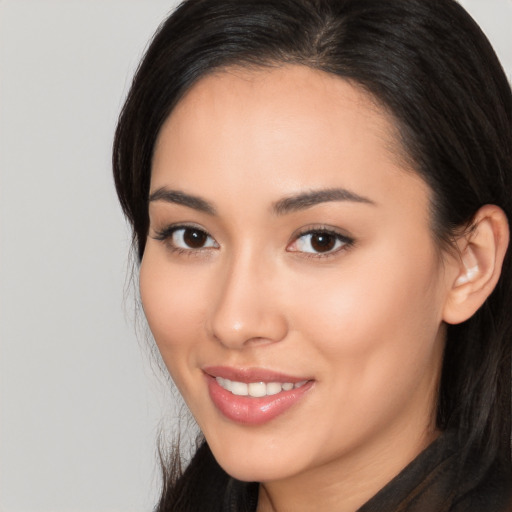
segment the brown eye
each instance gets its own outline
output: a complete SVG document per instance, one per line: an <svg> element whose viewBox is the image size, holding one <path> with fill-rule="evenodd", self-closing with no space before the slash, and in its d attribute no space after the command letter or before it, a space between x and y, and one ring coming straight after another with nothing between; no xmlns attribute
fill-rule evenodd
<svg viewBox="0 0 512 512"><path fill-rule="evenodd" d="M324 252L328 252L332 250L335 246L337 240L335 236L329 233L322 232L318 233L315 233L311 235L310 243L312 248L317 252L321 253Z"/></svg>
<svg viewBox="0 0 512 512"><path fill-rule="evenodd" d="M184 229L183 236L183 240L186 245L191 248L196 249L202 248L205 244L208 238L206 234L202 231L195 229L188 228Z"/></svg>
<svg viewBox="0 0 512 512"><path fill-rule="evenodd" d="M312 255L324 255L333 254L353 244L353 239L336 232L320 229L318 230L313 230L302 234L292 243L286 249L291 252L308 253Z"/></svg>
<svg viewBox="0 0 512 512"><path fill-rule="evenodd" d="M176 248L184 250L197 250L209 248L217 248L219 247L215 240L207 233L200 229L192 227L179 227L177 228L173 228L172 234L170 236L171 245Z"/></svg>

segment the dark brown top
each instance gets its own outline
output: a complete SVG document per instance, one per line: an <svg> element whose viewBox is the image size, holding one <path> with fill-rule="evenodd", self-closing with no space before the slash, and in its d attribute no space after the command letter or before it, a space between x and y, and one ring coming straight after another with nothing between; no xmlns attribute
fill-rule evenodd
<svg viewBox="0 0 512 512"><path fill-rule="evenodd" d="M466 461L462 460L462 452L458 448L457 436L452 433L445 433L438 438L401 472L356 512L512 512L512 477L510 463L498 460L486 465L477 457L468 457ZM222 512L255 512L258 498L258 484L237 481L231 478L227 483Z"/></svg>

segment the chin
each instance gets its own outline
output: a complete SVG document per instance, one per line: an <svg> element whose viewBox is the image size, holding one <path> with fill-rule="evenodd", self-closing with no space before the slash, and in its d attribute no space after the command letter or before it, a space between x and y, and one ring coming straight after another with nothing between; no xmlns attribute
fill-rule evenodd
<svg viewBox="0 0 512 512"><path fill-rule="evenodd" d="M262 461L241 460L242 457L237 461L230 460L226 461L216 458L219 464L229 475L238 480L249 482L267 482L285 479L295 473L294 469L287 465L286 469L280 467L280 464L276 465L272 459L270 459L264 462Z"/></svg>
<svg viewBox="0 0 512 512"><path fill-rule="evenodd" d="M275 440L267 440L263 443L256 443L249 440L236 446L231 442L230 449L226 449L229 440L219 444L211 443L210 447L215 458L219 464L229 475L238 480L252 482L267 482L285 479L298 473L302 465L298 458L297 450L286 450L286 446L275 446L279 441Z"/></svg>

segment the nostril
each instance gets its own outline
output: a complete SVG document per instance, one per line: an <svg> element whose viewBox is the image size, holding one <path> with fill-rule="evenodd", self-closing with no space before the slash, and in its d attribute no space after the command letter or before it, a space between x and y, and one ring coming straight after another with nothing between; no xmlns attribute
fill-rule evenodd
<svg viewBox="0 0 512 512"><path fill-rule="evenodd" d="M274 311L270 312L254 310L242 320L234 320L230 321L228 316L222 316L221 312L217 312L212 320L210 329L212 337L226 347L235 349L250 346L258 346L277 342L282 340L286 336L287 330L287 325L284 317Z"/></svg>

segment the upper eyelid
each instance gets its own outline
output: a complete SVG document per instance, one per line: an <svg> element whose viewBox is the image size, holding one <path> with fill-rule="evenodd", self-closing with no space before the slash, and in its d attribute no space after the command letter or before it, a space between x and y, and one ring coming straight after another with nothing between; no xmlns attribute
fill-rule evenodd
<svg viewBox="0 0 512 512"><path fill-rule="evenodd" d="M325 225L319 226L308 226L301 228L292 234L290 241L291 242L301 237L309 234L320 233L327 233L344 239L353 240L353 237L339 228L334 227Z"/></svg>
<svg viewBox="0 0 512 512"><path fill-rule="evenodd" d="M154 234L151 238L163 243L173 252L185 254L192 256L193 254L197 254L214 249L218 249L220 246L214 237L207 231L203 228L199 227L194 224L175 223L166 226L160 229L154 229L153 227ZM214 246L209 246L193 248L194 247L183 248L173 242L173 236L177 231L190 229L202 232L210 239L214 242Z"/></svg>
<svg viewBox="0 0 512 512"><path fill-rule="evenodd" d="M289 240L293 240L302 236L309 234L321 232L324 233L328 233L345 238L352 238L351 236L334 227L328 226L310 226L301 228L293 233ZM208 230L198 224L191 222L179 222L175 223L169 224L161 228L157 228L150 225L150 228L156 233L167 231L172 233L173 232L180 229L188 229L186 228L196 229L203 232L209 236L213 237Z"/></svg>
<svg viewBox="0 0 512 512"><path fill-rule="evenodd" d="M308 235L312 235L318 233L324 233L333 236L342 241L346 244L354 244L354 239L349 236L334 230L326 229L311 229L298 234L292 238L288 245L294 243L299 239L303 237Z"/></svg>
<svg viewBox="0 0 512 512"><path fill-rule="evenodd" d="M328 233L344 241L348 245L353 245L355 239L350 235L345 233L338 228L324 225L314 226L311 225L301 228L293 234L286 245L288 247L302 237L308 235L319 233ZM181 229L195 229L201 231L214 240L218 244L216 238L205 228L193 222L178 222L170 224L158 229L153 227L154 238L162 241L170 237L175 232Z"/></svg>
<svg viewBox="0 0 512 512"><path fill-rule="evenodd" d="M207 235L213 238L213 236L203 227L197 224L193 223L188 223L179 222L175 223L169 224L157 229L156 227L150 226L151 229L157 236L165 233L169 235L181 229L193 229L204 232Z"/></svg>
<svg viewBox="0 0 512 512"><path fill-rule="evenodd" d="M342 232L338 229L331 227L324 226L322 227L307 227L295 234L293 236L287 246L287 251L304 257L316 259L323 258L335 257L340 253L348 250L353 247L356 241L355 238ZM341 247L335 250L326 252L325 253L319 252L297 251L288 249L293 245L297 243L300 238L307 235L311 235L316 233L326 233L335 237L344 244Z"/></svg>

